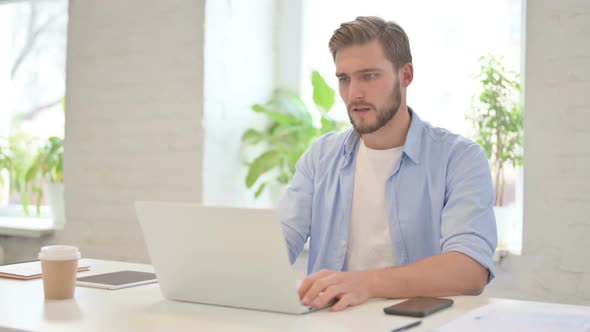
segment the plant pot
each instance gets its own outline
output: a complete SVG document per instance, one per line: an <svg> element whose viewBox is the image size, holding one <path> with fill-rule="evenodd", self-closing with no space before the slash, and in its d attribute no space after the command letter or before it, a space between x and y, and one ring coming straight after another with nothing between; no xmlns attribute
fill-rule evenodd
<svg viewBox="0 0 590 332"><path fill-rule="evenodd" d="M51 183L47 185L48 201L51 212L53 223L55 229L63 229L65 222L65 214L64 183Z"/></svg>

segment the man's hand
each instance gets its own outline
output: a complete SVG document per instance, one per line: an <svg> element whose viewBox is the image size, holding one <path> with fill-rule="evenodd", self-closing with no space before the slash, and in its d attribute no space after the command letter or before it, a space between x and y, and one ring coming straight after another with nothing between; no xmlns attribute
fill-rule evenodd
<svg viewBox="0 0 590 332"><path fill-rule="evenodd" d="M304 279L299 289L299 296L303 304L315 308L320 308L325 306L333 300L339 300L331 309L333 311L339 311L349 306L357 305L366 302L372 295L370 289L371 275L371 271L345 272L338 272L326 270L322 270Z"/></svg>
<svg viewBox="0 0 590 332"><path fill-rule="evenodd" d="M481 293L487 282L489 272L486 268L470 257L459 252L453 251L426 258L408 265L371 270L350 272L339 272L324 270L309 276L304 280L299 290L299 295L304 305L319 308L325 306L333 300L339 301L332 307L332 311L339 311L349 306L361 304L373 297L384 298L408 298L418 296L437 296L476 295Z"/></svg>

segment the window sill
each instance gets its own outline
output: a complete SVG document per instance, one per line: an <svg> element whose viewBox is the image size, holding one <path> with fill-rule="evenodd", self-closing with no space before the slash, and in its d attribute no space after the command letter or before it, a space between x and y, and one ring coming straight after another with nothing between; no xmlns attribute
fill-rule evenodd
<svg viewBox="0 0 590 332"><path fill-rule="evenodd" d="M34 238L38 238L53 234L55 230L52 219L50 218L13 217L0 216L0 235L7 236Z"/></svg>

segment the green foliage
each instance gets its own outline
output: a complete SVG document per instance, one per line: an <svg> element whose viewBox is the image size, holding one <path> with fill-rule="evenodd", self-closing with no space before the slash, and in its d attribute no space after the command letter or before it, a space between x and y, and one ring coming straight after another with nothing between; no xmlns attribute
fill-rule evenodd
<svg viewBox="0 0 590 332"><path fill-rule="evenodd" d="M8 171L10 184L10 193L18 192L21 197L21 201L26 214L29 215L29 206L32 194L36 194L38 206L42 199L41 191L42 193L41 185L38 177L30 170L32 162L35 156L35 152L37 148L37 141L31 135L24 133L17 133L2 140L4 144L2 151L5 169Z"/></svg>
<svg viewBox="0 0 590 332"><path fill-rule="evenodd" d="M264 130L248 129L243 135L241 140L243 144L250 147L257 146L262 147L263 151L248 164L248 172L246 178L246 185L250 190L256 186L255 197L259 197L271 183L288 184L295 172L295 165L299 158L310 146L315 139L327 133L339 130L344 126L328 116L328 113L335 103L335 92L318 72L314 71L311 77L313 88L313 99L316 107L316 111L310 110L297 95L280 89L275 91L270 99L264 105L256 104L251 107L253 111L262 114L268 118L269 123ZM314 115L319 118L319 124L314 124ZM271 177L262 177L269 173Z"/></svg>
<svg viewBox="0 0 590 332"><path fill-rule="evenodd" d="M0 138L0 169L6 169L10 177L10 193L19 192L22 204L25 214L30 215L29 208L32 197L34 197L38 215L40 212L40 207L44 194L43 187L45 183L50 182L58 183L63 182L63 139L56 137L50 137L45 144L40 144L39 140L26 133L18 133L5 138Z"/></svg>
<svg viewBox="0 0 590 332"><path fill-rule="evenodd" d="M38 173L43 179L52 183L63 183L63 138L53 136L49 138L47 142L40 148L30 168L31 173L32 172Z"/></svg>
<svg viewBox="0 0 590 332"><path fill-rule="evenodd" d="M519 75L512 71L507 70L502 63L503 58L489 54L479 59L480 71L477 78L481 85L481 93L472 99L473 105L472 112L466 116L471 122L475 129L475 139L483 148L492 166L496 188L496 205L503 205L504 176L504 166L509 163L516 167L522 166L523 158L522 150L523 134L523 106L520 100L521 90Z"/></svg>
<svg viewBox="0 0 590 332"><path fill-rule="evenodd" d="M9 155L8 144L6 138L2 137L0 137L0 175L3 170L8 170L10 164ZM0 178L0 186L4 185L4 179L1 175Z"/></svg>

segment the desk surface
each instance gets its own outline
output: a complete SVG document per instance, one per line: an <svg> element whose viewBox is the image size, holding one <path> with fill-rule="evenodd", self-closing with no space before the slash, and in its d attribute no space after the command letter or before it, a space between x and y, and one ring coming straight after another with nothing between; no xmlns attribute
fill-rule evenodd
<svg viewBox="0 0 590 332"><path fill-rule="evenodd" d="M41 279L27 281L0 279L0 327L36 331L186 331L191 330L210 331L390 331L395 326L405 322L411 322L416 319L386 315L382 311L383 307L399 302L399 300L372 300L365 304L335 313L326 310L300 316L180 302L166 300L161 295L158 284L153 284L118 290L107 290L81 287L77 287L75 299L63 301L45 301L43 297L43 288ZM415 332L428 331L472 309L493 302L522 302L513 300L489 299L483 296L473 297L461 296L452 298L456 301L454 306L424 319L422 325L410 331ZM92 267L90 271L78 274L82 276L127 269L150 272L154 270L148 265L86 259Z"/></svg>

